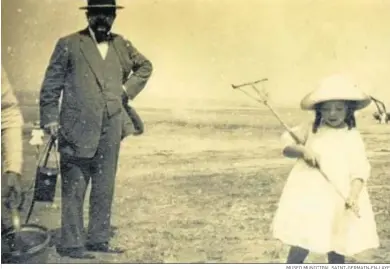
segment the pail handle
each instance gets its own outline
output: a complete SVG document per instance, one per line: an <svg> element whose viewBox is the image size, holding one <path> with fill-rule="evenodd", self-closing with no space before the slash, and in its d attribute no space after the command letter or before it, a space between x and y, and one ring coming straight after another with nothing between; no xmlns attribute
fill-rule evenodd
<svg viewBox="0 0 390 269"><path fill-rule="evenodd" d="M57 169L59 169L59 163L57 153L56 137L51 135L43 151L42 152L37 164L38 167L41 163L42 163L43 166L46 166L52 150L54 145L54 154L55 156ZM43 161L43 164L42 162Z"/></svg>
<svg viewBox="0 0 390 269"><path fill-rule="evenodd" d="M57 140L55 136L51 136L46 144L44 149L41 153L39 159L37 163L37 170L44 157L43 165L46 166L50 155L50 153L54 144L55 149L54 152L56 160L56 163L57 169L60 169L59 160L57 156L57 152L58 148L56 141ZM27 224L29 220L33 210L35 202L34 198L33 197L25 222L25 224ZM36 184L36 180L34 180L33 184L30 189L32 189L35 185Z"/></svg>

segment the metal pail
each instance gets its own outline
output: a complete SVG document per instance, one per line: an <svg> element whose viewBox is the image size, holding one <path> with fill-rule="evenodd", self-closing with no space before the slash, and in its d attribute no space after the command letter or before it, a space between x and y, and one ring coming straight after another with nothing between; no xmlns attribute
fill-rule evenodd
<svg viewBox="0 0 390 269"><path fill-rule="evenodd" d="M8 229L2 232L2 263L31 264L45 264L48 260L49 248L51 239L51 235L48 229L42 226L37 225L33 224L25 224L27 225L22 225L19 234L18 247L16 248L13 243L15 236L15 231L11 228Z"/></svg>

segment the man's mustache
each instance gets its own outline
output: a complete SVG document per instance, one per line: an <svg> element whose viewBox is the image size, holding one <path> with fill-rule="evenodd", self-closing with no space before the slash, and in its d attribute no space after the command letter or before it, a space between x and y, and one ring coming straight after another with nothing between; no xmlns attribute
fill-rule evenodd
<svg viewBox="0 0 390 269"><path fill-rule="evenodd" d="M100 27L110 28L112 23L111 22L109 18L91 18L90 23L90 25L96 29Z"/></svg>
<svg viewBox="0 0 390 269"><path fill-rule="evenodd" d="M94 25L94 26L98 28L99 27L103 26L104 27L108 27L106 28L110 27L110 23L109 22L101 21L97 21L99 22L95 22Z"/></svg>

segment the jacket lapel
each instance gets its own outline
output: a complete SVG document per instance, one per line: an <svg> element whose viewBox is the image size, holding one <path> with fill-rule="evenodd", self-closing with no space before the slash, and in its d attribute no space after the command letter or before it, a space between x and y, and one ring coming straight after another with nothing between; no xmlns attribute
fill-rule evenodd
<svg viewBox="0 0 390 269"><path fill-rule="evenodd" d="M95 75L101 87L103 87L104 82L103 67L102 59L99 52L97 47L89 33L88 28L80 32L80 37L81 41L80 48L81 46L81 51L85 58L91 69Z"/></svg>

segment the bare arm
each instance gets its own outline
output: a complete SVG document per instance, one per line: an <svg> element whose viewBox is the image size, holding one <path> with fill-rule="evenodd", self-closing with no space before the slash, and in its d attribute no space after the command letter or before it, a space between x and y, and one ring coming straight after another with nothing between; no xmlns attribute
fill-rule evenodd
<svg viewBox="0 0 390 269"><path fill-rule="evenodd" d="M354 197L356 199L358 198L360 194L364 184L364 181L362 179L356 178L357 179L353 179L351 182L350 197Z"/></svg>
<svg viewBox="0 0 390 269"><path fill-rule="evenodd" d="M349 164L351 168L350 177L350 188L346 204L358 211L358 203L361 192L363 188L370 176L371 170L371 166L367 157L364 141L359 132L355 131L355 132L351 134L355 134L355 137L351 136L350 142L354 142L350 146L350 153Z"/></svg>
<svg viewBox="0 0 390 269"><path fill-rule="evenodd" d="M305 150L305 146L304 145L307 139L307 132L308 134L307 128L309 128L309 126L306 122L302 124L293 128L292 128L291 132L287 131L284 132L281 138L283 142L284 146L283 150L282 152L285 157L292 158L300 158L304 157Z"/></svg>

